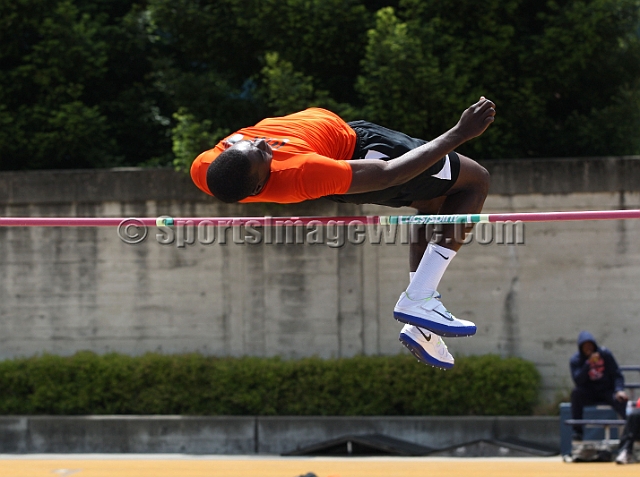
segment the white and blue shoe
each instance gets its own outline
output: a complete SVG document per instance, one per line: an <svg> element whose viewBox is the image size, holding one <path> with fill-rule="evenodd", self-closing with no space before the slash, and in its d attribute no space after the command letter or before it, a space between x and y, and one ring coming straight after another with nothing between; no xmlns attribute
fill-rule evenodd
<svg viewBox="0 0 640 477"><path fill-rule="evenodd" d="M423 330L413 325L406 324L402 329L400 333L399 339L419 361L425 364L445 369L451 369L454 364L454 358L448 351L447 347L441 337L427 330Z"/></svg>
<svg viewBox="0 0 640 477"><path fill-rule="evenodd" d="M476 325L470 321L458 319L449 312L440 301L441 295L436 291L432 296L418 300L414 300L409 297L406 292L402 293L394 309L394 318L399 321L405 323L429 330L441 336L448 337L455 337L470 336L475 334L477 330Z"/></svg>

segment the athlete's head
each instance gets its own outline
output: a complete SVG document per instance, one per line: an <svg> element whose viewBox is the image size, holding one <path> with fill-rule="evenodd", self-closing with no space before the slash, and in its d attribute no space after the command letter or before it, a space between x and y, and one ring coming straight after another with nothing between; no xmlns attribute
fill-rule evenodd
<svg viewBox="0 0 640 477"><path fill-rule="evenodd" d="M254 141L242 140L233 144L225 143L226 150L221 153L209 166L206 178L208 188L213 195L220 200L227 203L234 203L253 195L258 195L269 178L272 155L272 149L264 139Z"/></svg>

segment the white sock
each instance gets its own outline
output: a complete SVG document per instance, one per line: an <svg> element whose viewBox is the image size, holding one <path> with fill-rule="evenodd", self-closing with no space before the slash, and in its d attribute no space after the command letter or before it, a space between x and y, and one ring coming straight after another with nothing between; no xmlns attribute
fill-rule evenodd
<svg viewBox="0 0 640 477"><path fill-rule="evenodd" d="M449 264L456 254L456 252L436 244L429 243L417 269L406 291L408 296L412 299L417 300L431 296L436 291L440 281L446 270Z"/></svg>
<svg viewBox="0 0 640 477"><path fill-rule="evenodd" d="M409 272L410 279L410 283L413 279L413 276L414 278L416 272Z"/></svg>

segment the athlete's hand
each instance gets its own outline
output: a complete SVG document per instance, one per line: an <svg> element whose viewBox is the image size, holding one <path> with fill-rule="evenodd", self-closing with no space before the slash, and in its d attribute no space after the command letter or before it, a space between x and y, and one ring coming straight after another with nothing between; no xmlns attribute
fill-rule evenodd
<svg viewBox="0 0 640 477"><path fill-rule="evenodd" d="M479 101L472 105L463 112L459 121L456 127L466 140L479 136L486 130L493 121L496 113L495 104L491 101L482 96Z"/></svg>

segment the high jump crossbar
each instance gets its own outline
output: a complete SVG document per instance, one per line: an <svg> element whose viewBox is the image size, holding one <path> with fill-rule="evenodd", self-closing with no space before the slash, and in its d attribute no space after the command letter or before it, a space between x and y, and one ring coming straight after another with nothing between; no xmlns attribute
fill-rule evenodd
<svg viewBox="0 0 640 477"><path fill-rule="evenodd" d="M126 224L151 227L168 227L178 225L185 225L242 226L295 226L318 225L348 225L352 224L373 225L408 224L432 224L526 222L539 222L640 219L640 209L627 210L567 211L556 212L477 214L435 215L348 216L336 217L194 217L174 218L169 216L138 218L45 217L0 217L0 227L114 227Z"/></svg>

